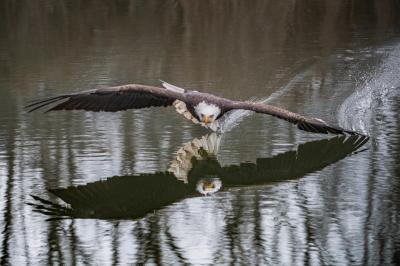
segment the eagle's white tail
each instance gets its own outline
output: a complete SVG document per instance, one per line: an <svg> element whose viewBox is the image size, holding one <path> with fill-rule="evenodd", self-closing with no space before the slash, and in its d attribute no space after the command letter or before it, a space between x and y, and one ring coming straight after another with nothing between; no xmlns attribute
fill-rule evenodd
<svg viewBox="0 0 400 266"><path fill-rule="evenodd" d="M168 83L164 81L160 80L161 82L161 84L165 89L173 91L179 93L184 93L185 91L185 89L179 87Z"/></svg>

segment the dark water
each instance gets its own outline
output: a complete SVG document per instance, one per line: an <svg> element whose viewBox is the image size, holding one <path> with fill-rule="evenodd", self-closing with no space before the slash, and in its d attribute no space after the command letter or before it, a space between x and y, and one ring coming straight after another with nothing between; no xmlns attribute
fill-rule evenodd
<svg viewBox="0 0 400 266"><path fill-rule="evenodd" d="M132 1L1 1L0 8L0 233L1 264L106 264L151 263L307 265L395 265L400 262L400 145L399 141L400 59L399 5L396 1ZM286 122L259 115L248 116L238 123L243 113L236 113L226 125L230 130L221 136L209 135L207 131L187 121L170 109L151 109L114 113L59 112L47 114L25 112L23 106L29 100L98 86L130 83L159 84L159 78L183 87L205 91L236 99L258 98L293 111L317 117L369 135L371 139L345 138L301 132Z"/></svg>

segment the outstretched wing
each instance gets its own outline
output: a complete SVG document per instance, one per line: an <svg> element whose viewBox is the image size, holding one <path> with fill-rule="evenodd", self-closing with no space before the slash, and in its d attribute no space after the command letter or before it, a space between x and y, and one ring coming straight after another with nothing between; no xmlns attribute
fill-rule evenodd
<svg viewBox="0 0 400 266"><path fill-rule="evenodd" d="M62 95L42 100L36 101L26 106L29 110L31 112L44 107L51 107L45 112L59 110L82 110L99 112L100 111L113 112L131 109L137 109L149 107L153 107L170 106L176 99L183 100L184 98L184 93L164 88L143 85L135 84L129 84L118 86L101 88L75 93Z"/></svg>
<svg viewBox="0 0 400 266"><path fill-rule="evenodd" d="M359 133L341 128L341 127L331 125L321 119L316 118L308 117L277 107L260 103L251 102L245 101L247 102L235 102L232 107L234 109L239 109L250 110L259 113L268 114L278 118L283 119L287 121L296 125L299 129L310 132L316 133L320 133L329 134L327 133L338 134L361 135Z"/></svg>

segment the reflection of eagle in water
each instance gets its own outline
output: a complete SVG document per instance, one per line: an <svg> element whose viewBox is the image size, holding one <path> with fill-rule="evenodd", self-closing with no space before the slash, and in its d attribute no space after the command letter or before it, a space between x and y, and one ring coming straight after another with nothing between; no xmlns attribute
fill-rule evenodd
<svg viewBox="0 0 400 266"><path fill-rule="evenodd" d="M29 111L33 111L43 107L52 106L48 111L61 110L75 110L100 111L113 112L130 109L136 109L149 107L174 106L178 112L182 114L196 124L199 123L208 128L214 131L218 131L218 126L216 122L226 113L233 110L247 110L259 113L271 115L297 125L299 129L310 132L319 133L348 134L353 135L358 133L346 130L339 127L330 125L321 119L308 117L274 106L248 101L236 101L216 96L211 94L186 90L164 82L162 84L164 88L134 84L111 87L107 87L75 93L62 95L48 99L36 101L28 105Z"/></svg>
<svg viewBox="0 0 400 266"><path fill-rule="evenodd" d="M258 158L254 163L246 162L238 164L222 166L215 157L219 146L220 136L213 133L184 144L178 151L168 170L163 172L137 174L130 176L116 176L84 185L53 189L49 191L64 201L68 206L58 204L34 195L35 203L29 203L37 211L55 217L100 218L137 218L180 200L200 194L209 195L221 189L246 185L257 185L296 179L313 172L318 171L360 149L368 141L368 137L358 136L338 136L334 138L312 141L298 145L296 149L283 152L268 158Z"/></svg>

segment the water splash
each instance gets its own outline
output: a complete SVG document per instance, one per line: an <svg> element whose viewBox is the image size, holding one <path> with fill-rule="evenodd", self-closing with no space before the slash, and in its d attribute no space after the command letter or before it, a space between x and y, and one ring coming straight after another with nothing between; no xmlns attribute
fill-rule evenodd
<svg viewBox="0 0 400 266"><path fill-rule="evenodd" d="M368 73L371 77L356 88L355 92L348 97L342 104L339 109L338 115L338 119L341 126L368 135L371 133L371 126L374 120L375 110L380 106L387 104L388 100L400 93L400 46L398 46L388 52L387 57L383 59L383 61L379 68L373 73Z"/></svg>

